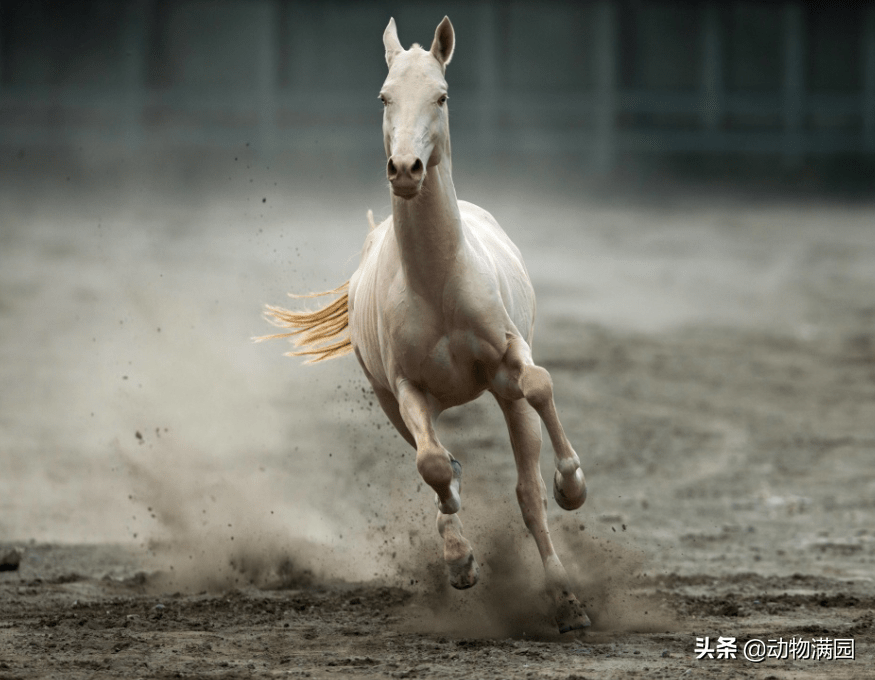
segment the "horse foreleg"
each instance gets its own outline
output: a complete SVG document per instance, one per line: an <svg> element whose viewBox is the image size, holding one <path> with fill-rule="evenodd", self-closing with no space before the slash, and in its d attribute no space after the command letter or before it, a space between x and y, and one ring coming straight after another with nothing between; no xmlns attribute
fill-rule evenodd
<svg viewBox="0 0 875 680"><path fill-rule="evenodd" d="M376 384L372 380L372 386L375 394L383 410L395 428L410 445L416 448L416 443L414 438L401 416L398 402L392 392Z"/></svg>
<svg viewBox="0 0 875 680"><path fill-rule="evenodd" d="M424 481L436 491L438 504L437 527L444 542L444 558L449 571L451 586L460 589L468 588L476 584L479 574L479 567L474 557L472 547L462 533L462 524L457 514L461 507L460 490L462 467L440 443L434 430L433 420L426 395L406 381L401 380L398 386L398 412L415 443L417 451L417 468Z"/></svg>
<svg viewBox="0 0 875 680"><path fill-rule="evenodd" d="M450 583L454 588L463 589L471 587L477 583L479 576L479 566L474 556L472 547L468 540L462 535L462 524L458 514L444 514L438 510L437 519L437 528L444 541L444 559L447 565Z"/></svg>
<svg viewBox="0 0 875 680"><path fill-rule="evenodd" d="M417 468L424 481L435 490L440 511L444 514L454 514L460 510L461 502L459 493L461 476L461 466L439 442L434 429L432 413L426 394L412 385L405 378L398 381L396 392L401 418L413 437L417 450L416 458Z"/></svg>
<svg viewBox="0 0 875 680"><path fill-rule="evenodd" d="M561 633L590 626L590 622L571 588L567 574L554 550L547 522L547 501L546 488L540 473L539 462L541 442L540 424L537 414L525 399L507 400L496 394L496 398L504 414L508 427L518 473L516 492L525 525L534 538L544 566L548 591L553 600L556 622Z"/></svg>
<svg viewBox="0 0 875 680"><path fill-rule="evenodd" d="M493 380L493 389L502 397L513 400L524 398L535 410L545 424L555 454L556 472L554 478L554 497L558 505L566 510L575 510L586 501L586 484L579 458L567 438L558 417L554 403L552 379L546 369L534 364L528 344L518 337L511 340L503 360Z"/></svg>

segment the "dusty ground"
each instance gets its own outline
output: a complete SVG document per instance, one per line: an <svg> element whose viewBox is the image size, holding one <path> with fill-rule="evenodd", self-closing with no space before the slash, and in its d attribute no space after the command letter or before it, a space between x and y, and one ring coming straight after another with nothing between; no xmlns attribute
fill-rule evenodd
<svg viewBox="0 0 875 680"><path fill-rule="evenodd" d="M745 201L680 194L670 201L602 200L495 184L459 194L491 209L524 252L540 298L534 357L552 372L561 419L584 462L590 500L573 514L550 510L556 544L595 626L580 638L555 634L540 592L541 568L516 508L512 459L498 409L486 399L445 415L442 438L464 465L463 519L483 568L481 584L463 593L448 588L440 561L431 497L417 480L412 456L381 415L351 358L313 369L281 356L282 344L252 345L247 338L269 330L258 317L262 302L283 302L284 292L334 287L354 270L368 206L385 215L389 202L378 179L339 199L324 188L305 188L228 160L228 188L189 196L127 186L100 192L4 188L0 220L0 542L24 550L20 570L0 572L0 678L332 677L659 678L689 677L870 678L875 658L875 208L822 201ZM742 644L751 639L854 639L855 660L769 659L759 664L743 659ZM696 659L696 637L737 637L738 659ZM545 445L542 470L550 475L553 455Z"/></svg>

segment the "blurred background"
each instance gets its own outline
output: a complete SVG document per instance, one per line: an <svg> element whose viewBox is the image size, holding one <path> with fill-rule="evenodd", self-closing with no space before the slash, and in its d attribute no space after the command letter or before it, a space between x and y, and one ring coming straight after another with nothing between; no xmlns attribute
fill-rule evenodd
<svg viewBox="0 0 875 680"><path fill-rule="evenodd" d="M875 9L868 4L753 1L707 2L636 0L561 2L298 2L290 0L122 0L118 1L2 0L0 4L0 141L3 178L31 164L114 162L129 172L136 165L164 175L171 160L184 164L188 180L205 172L204 163L188 161L219 149L249 148L261 164L292 169L334 152L370 168L381 153L377 93L385 74L381 35L390 15L397 20L402 44L430 43L436 25L445 13L454 21L458 46L449 76L456 155L484 163L523 164L540 159L619 182L646 183L670 174L700 180L704 177L871 191L875 170Z"/></svg>
<svg viewBox="0 0 875 680"><path fill-rule="evenodd" d="M355 271L371 207L379 220L391 214L377 94L386 74L382 30L394 15L402 44L429 44L443 15L451 17L458 41L448 72L455 184L460 197L488 208L522 250L539 298L534 357L553 372L562 419L594 488L579 517L628 517L628 540L659 553L657 524L679 535L742 520L769 530L774 508L816 507L832 526L857 526L836 497L870 509L875 341L875 8L871 3L604 1L295 2L283 0L118 0L110 1L0 0L0 540L87 541L214 540L198 570L227 565L227 548L245 532L279 548L300 537L350 554L335 572L369 579L376 563L360 558L380 525L397 541L436 550L430 492L418 482L412 455L392 431L351 357L312 368L282 356L287 344L249 341L274 330L259 317L264 303L292 305L285 293L333 289ZM499 410L487 398L446 419L444 442L466 465L471 500L464 520L476 542L498 523L519 523L510 454ZM800 515L793 529L808 537L812 515ZM841 466L816 442L838 442ZM811 484L784 473L798 462ZM544 447L544 476L552 475L552 457ZM811 552L795 551L804 572Z"/></svg>

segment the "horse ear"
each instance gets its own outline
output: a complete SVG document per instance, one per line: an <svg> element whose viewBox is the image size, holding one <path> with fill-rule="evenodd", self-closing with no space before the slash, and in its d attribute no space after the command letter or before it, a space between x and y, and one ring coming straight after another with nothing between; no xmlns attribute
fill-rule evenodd
<svg viewBox="0 0 875 680"><path fill-rule="evenodd" d="M454 50L454 45L455 41L454 34L454 29L449 19L446 15L436 29L434 39L430 51L444 68L451 60Z"/></svg>
<svg viewBox="0 0 875 680"><path fill-rule="evenodd" d="M385 55L387 66L391 67L391 64L396 55L400 53L403 49L400 43L394 18L390 18L389 22L383 34L383 40L385 48Z"/></svg>

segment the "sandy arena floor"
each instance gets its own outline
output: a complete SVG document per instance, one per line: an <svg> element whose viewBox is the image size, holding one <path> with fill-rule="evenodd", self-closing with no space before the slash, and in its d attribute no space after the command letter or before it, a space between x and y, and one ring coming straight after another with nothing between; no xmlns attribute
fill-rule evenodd
<svg viewBox="0 0 875 680"><path fill-rule="evenodd" d="M482 567L480 585L458 593L446 583L430 493L417 477L413 456L378 407L352 357L310 368L283 356L284 343L251 344L249 337L271 331L259 316L263 302L286 304L285 293L333 288L352 273L366 229L365 210L386 215L390 200L379 179L341 197L230 163L227 184L186 197L128 186L122 191L0 191L0 546L24 549L19 570L0 572L0 678L338 678L866 678L875 660L875 207L817 201L748 201L681 194L665 201L597 200L566 192L534 192L515 182L468 191L458 174L459 195L490 209L523 251L540 299L534 358L552 372L561 419L584 464L590 499L574 514L550 506L553 536L594 626L581 637L555 634L541 592L543 572L514 500L515 471L501 414L487 396L442 418L442 440L464 464L463 520ZM744 659L743 644L754 639L808 642L821 658L772 658L756 663ZM697 637L736 637L737 659L696 659ZM836 639L854 639L854 659L833 660ZM552 475L552 452L546 443L542 455L544 476Z"/></svg>

